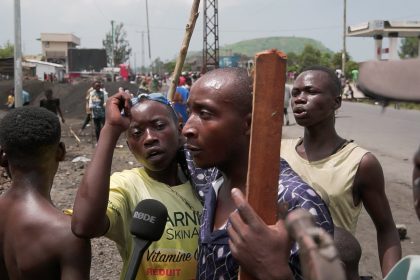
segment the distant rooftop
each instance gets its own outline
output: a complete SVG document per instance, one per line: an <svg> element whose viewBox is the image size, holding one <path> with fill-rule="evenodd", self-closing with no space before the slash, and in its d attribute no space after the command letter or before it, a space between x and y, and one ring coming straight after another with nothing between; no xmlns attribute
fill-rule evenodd
<svg viewBox="0 0 420 280"><path fill-rule="evenodd" d="M352 26L348 26L347 32L347 36L354 37L373 37L377 35L381 35L384 37L416 37L420 36L420 21L402 21L390 20L373 20L368 22Z"/></svg>
<svg viewBox="0 0 420 280"><path fill-rule="evenodd" d="M80 38L70 33L41 33L41 41L44 42L69 42L73 43L77 45L80 45Z"/></svg>
<svg viewBox="0 0 420 280"><path fill-rule="evenodd" d="M53 66L59 68L63 68L64 66L60 64L52 63L38 60L30 59L25 59L26 62L36 64L40 64L44 65Z"/></svg>

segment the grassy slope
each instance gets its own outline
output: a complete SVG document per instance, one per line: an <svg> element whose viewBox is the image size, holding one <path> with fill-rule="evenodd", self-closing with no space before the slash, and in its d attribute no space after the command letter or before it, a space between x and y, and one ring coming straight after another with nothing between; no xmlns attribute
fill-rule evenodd
<svg viewBox="0 0 420 280"><path fill-rule="evenodd" d="M274 48L282 51L286 53L290 52L294 52L299 54L304 50L305 45L309 44L323 52L333 52L327 48L320 42L316 40L308 38L294 37L269 37L265 38L259 38L237 42L238 43L230 44L226 45L220 48L220 55L224 55L228 49L232 54L237 53L246 55L252 57L257 52L265 50Z"/></svg>

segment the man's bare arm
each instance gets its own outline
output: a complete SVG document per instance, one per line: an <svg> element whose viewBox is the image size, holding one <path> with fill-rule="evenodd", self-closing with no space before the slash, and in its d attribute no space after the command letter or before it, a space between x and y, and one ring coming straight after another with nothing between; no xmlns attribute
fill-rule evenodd
<svg viewBox="0 0 420 280"><path fill-rule="evenodd" d="M393 218L389 203L385 193L384 178L382 168L379 162L373 154L369 153L362 158L359 166L354 183L361 200L362 201L376 228L379 259L381 265L382 275L385 277L390 270L401 258L401 246L398 233Z"/></svg>

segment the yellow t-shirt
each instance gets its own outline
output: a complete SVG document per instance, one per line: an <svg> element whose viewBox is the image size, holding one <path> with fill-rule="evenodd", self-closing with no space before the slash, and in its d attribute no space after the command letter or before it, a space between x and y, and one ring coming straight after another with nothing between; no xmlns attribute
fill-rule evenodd
<svg viewBox="0 0 420 280"><path fill-rule="evenodd" d="M361 160L368 151L364 150L356 144L351 142L334 154L321 160L311 162L303 158L297 153L296 148L301 139L283 139L281 143L281 157L285 159L296 173L307 183L315 189L328 206L335 225L343 228L355 234L357 222L361 210L362 204L354 205L353 196L353 182Z"/></svg>
<svg viewBox="0 0 420 280"><path fill-rule="evenodd" d="M164 232L160 240L152 243L143 256L136 279L177 279L182 280L195 279L197 265L199 228L202 205L193 193L191 184L187 182L181 185L170 187L149 177L142 167L115 173L111 176L109 200L107 214L110 221L110 227L106 236L117 243L118 249L123 260L123 270L120 277L123 279L127 270L134 244L134 239L129 231L133 212L139 201L150 198L156 199L163 203L168 209L168 218Z"/></svg>
<svg viewBox="0 0 420 280"><path fill-rule="evenodd" d="M9 107L13 105L15 100L14 96L12 95L8 95L7 103L6 103Z"/></svg>

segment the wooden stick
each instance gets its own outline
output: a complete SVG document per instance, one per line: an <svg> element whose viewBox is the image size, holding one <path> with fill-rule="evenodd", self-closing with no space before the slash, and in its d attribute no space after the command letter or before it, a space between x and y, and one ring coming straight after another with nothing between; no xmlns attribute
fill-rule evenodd
<svg viewBox="0 0 420 280"><path fill-rule="evenodd" d="M189 45L195 26L195 24L199 14L198 10L200 2L200 0L194 0L192 6L190 15L189 22L186 26L185 33L174 71L172 78L171 84L167 96L170 101L172 101L175 93L181 71L182 70L187 53Z"/></svg>
<svg viewBox="0 0 420 280"><path fill-rule="evenodd" d="M265 223L269 225L275 224L277 220L277 204L280 158L280 146L283 121L284 99L284 94L286 78L286 55L280 51L274 50L257 53L255 58L254 79L253 106L248 169L247 178L247 189L246 193L248 201ZM240 276L241 280L253 279L241 269Z"/></svg>
<svg viewBox="0 0 420 280"><path fill-rule="evenodd" d="M70 124L68 127L71 134L75 138L77 142L77 145L78 147L81 142L80 138L79 138L75 132L73 130Z"/></svg>

